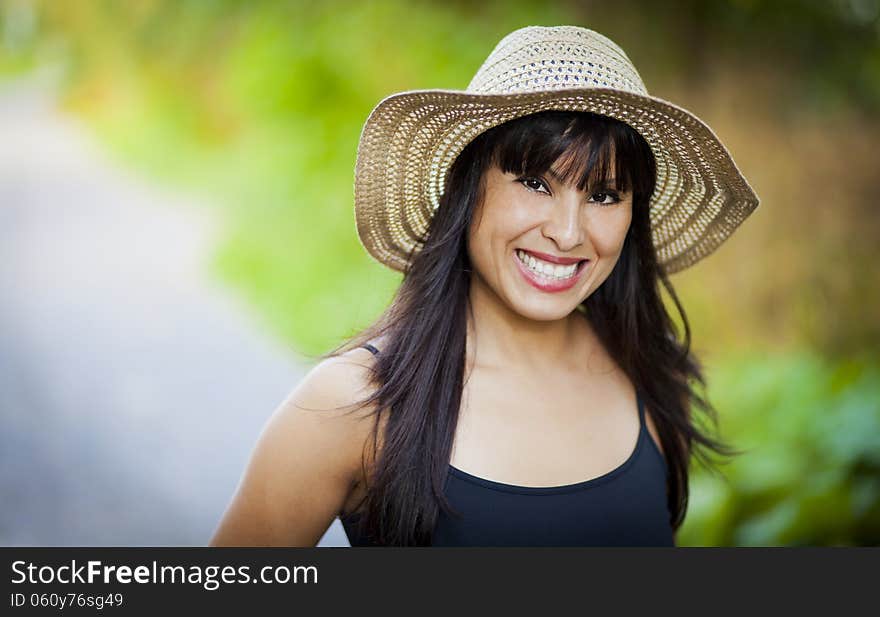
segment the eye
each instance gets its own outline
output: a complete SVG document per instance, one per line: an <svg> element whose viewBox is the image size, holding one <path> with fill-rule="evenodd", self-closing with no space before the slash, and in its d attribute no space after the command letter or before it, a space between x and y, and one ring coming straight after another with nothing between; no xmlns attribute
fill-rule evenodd
<svg viewBox="0 0 880 617"><path fill-rule="evenodd" d="M516 180L532 192L539 192L549 194L549 190L543 180L533 177L521 177ZM539 190L543 188L544 190Z"/></svg>
<svg viewBox="0 0 880 617"><path fill-rule="evenodd" d="M601 205L614 205L620 201L620 196L614 192L608 191L606 192L600 192L594 193L591 197L591 201L594 201L592 198L600 197L596 200L594 200ZM612 201L605 201L609 199Z"/></svg>

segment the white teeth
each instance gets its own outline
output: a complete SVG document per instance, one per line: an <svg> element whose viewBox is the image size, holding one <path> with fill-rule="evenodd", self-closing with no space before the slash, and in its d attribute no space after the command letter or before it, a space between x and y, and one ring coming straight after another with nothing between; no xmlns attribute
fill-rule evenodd
<svg viewBox="0 0 880 617"><path fill-rule="evenodd" d="M533 256L521 250L517 250L517 256L531 271L545 278L558 279L560 280L570 278L575 274L578 264L565 265L553 264L537 259Z"/></svg>

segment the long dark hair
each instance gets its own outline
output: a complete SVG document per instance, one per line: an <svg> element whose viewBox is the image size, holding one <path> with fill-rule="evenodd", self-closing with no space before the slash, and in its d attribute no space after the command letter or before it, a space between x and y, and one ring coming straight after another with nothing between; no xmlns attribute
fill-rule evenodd
<svg viewBox="0 0 880 617"><path fill-rule="evenodd" d="M366 496L358 508L362 532L380 545L429 545L440 508L454 512L443 493L463 389L471 265L465 244L474 209L482 197L484 171L496 164L503 172L541 176L558 161L563 161L562 178L584 190L607 178L613 159L618 190L633 190L633 216L619 259L609 277L579 306L609 353L640 392L654 420L667 462L668 507L673 530L683 522L688 500L688 468L692 453L710 467L709 450L726 457L738 453L697 428L690 411L699 407L715 423L718 413L695 389L696 384L706 387L701 366L690 350L691 331L683 308L658 259L652 242L648 206L656 181L656 162L646 141L627 124L602 115L583 112L547 111L522 117L487 130L467 145L450 168L441 201L419 249L414 250L402 282L387 310L370 326L323 357L332 357L382 336L385 341L371 368L372 391L360 404L373 406L375 417L369 467L365 453ZM661 283L673 301L684 326L683 339L661 300Z"/></svg>

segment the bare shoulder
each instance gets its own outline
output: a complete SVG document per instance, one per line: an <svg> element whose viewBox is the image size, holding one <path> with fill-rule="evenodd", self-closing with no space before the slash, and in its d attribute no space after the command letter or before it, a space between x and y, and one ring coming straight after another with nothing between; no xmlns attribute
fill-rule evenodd
<svg viewBox="0 0 880 617"><path fill-rule="evenodd" d="M259 438L241 482L211 544L314 546L342 508L360 478L363 448L373 427L371 407L359 405L370 393L372 355L367 349L355 349L340 355L325 359L312 368L271 414Z"/></svg>
<svg viewBox="0 0 880 617"><path fill-rule="evenodd" d="M312 368L278 408L270 421L269 426L275 428L281 439L289 438L297 442L303 441L304 434L310 441L327 446L323 452L332 453L339 473L344 474L349 481L355 481L360 470L363 444L372 427L373 406L359 404L372 393L371 376L372 366L375 360L371 352L361 347L324 360Z"/></svg>
<svg viewBox="0 0 880 617"><path fill-rule="evenodd" d="M293 413L312 408L316 411L323 411L327 418L345 417L355 404L369 395L371 391L371 371L375 359L371 352L361 347L324 360L311 369L288 398L289 406L282 404L282 411L286 406Z"/></svg>
<svg viewBox="0 0 880 617"><path fill-rule="evenodd" d="M333 441L339 448L336 453L351 455L349 448L341 449L347 445L356 445L372 411L371 406L360 406L359 402L368 397L371 391L370 378L373 359L371 352L364 349L355 349L340 355L325 359L311 369L274 412L267 428L275 429L281 437L297 435L296 440L300 442L303 432L309 433L311 438Z"/></svg>

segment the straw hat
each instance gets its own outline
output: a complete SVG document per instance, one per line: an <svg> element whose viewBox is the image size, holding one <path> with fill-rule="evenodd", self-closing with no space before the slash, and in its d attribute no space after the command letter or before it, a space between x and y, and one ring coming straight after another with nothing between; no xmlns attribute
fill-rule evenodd
<svg viewBox="0 0 880 617"><path fill-rule="evenodd" d="M621 120L639 132L649 145L657 161L656 189L650 199L650 222L658 259L668 273L680 271L714 251L755 209L760 201L714 132L691 112L647 93L641 78L624 51L610 39L592 30L573 26L544 27L530 26L505 35L479 69L465 90L415 90L390 95L377 105L366 120L359 142L355 174L355 216L359 240L373 258L400 272L419 249L442 194L448 169L467 144L482 132L510 120L544 110L589 111Z"/></svg>

